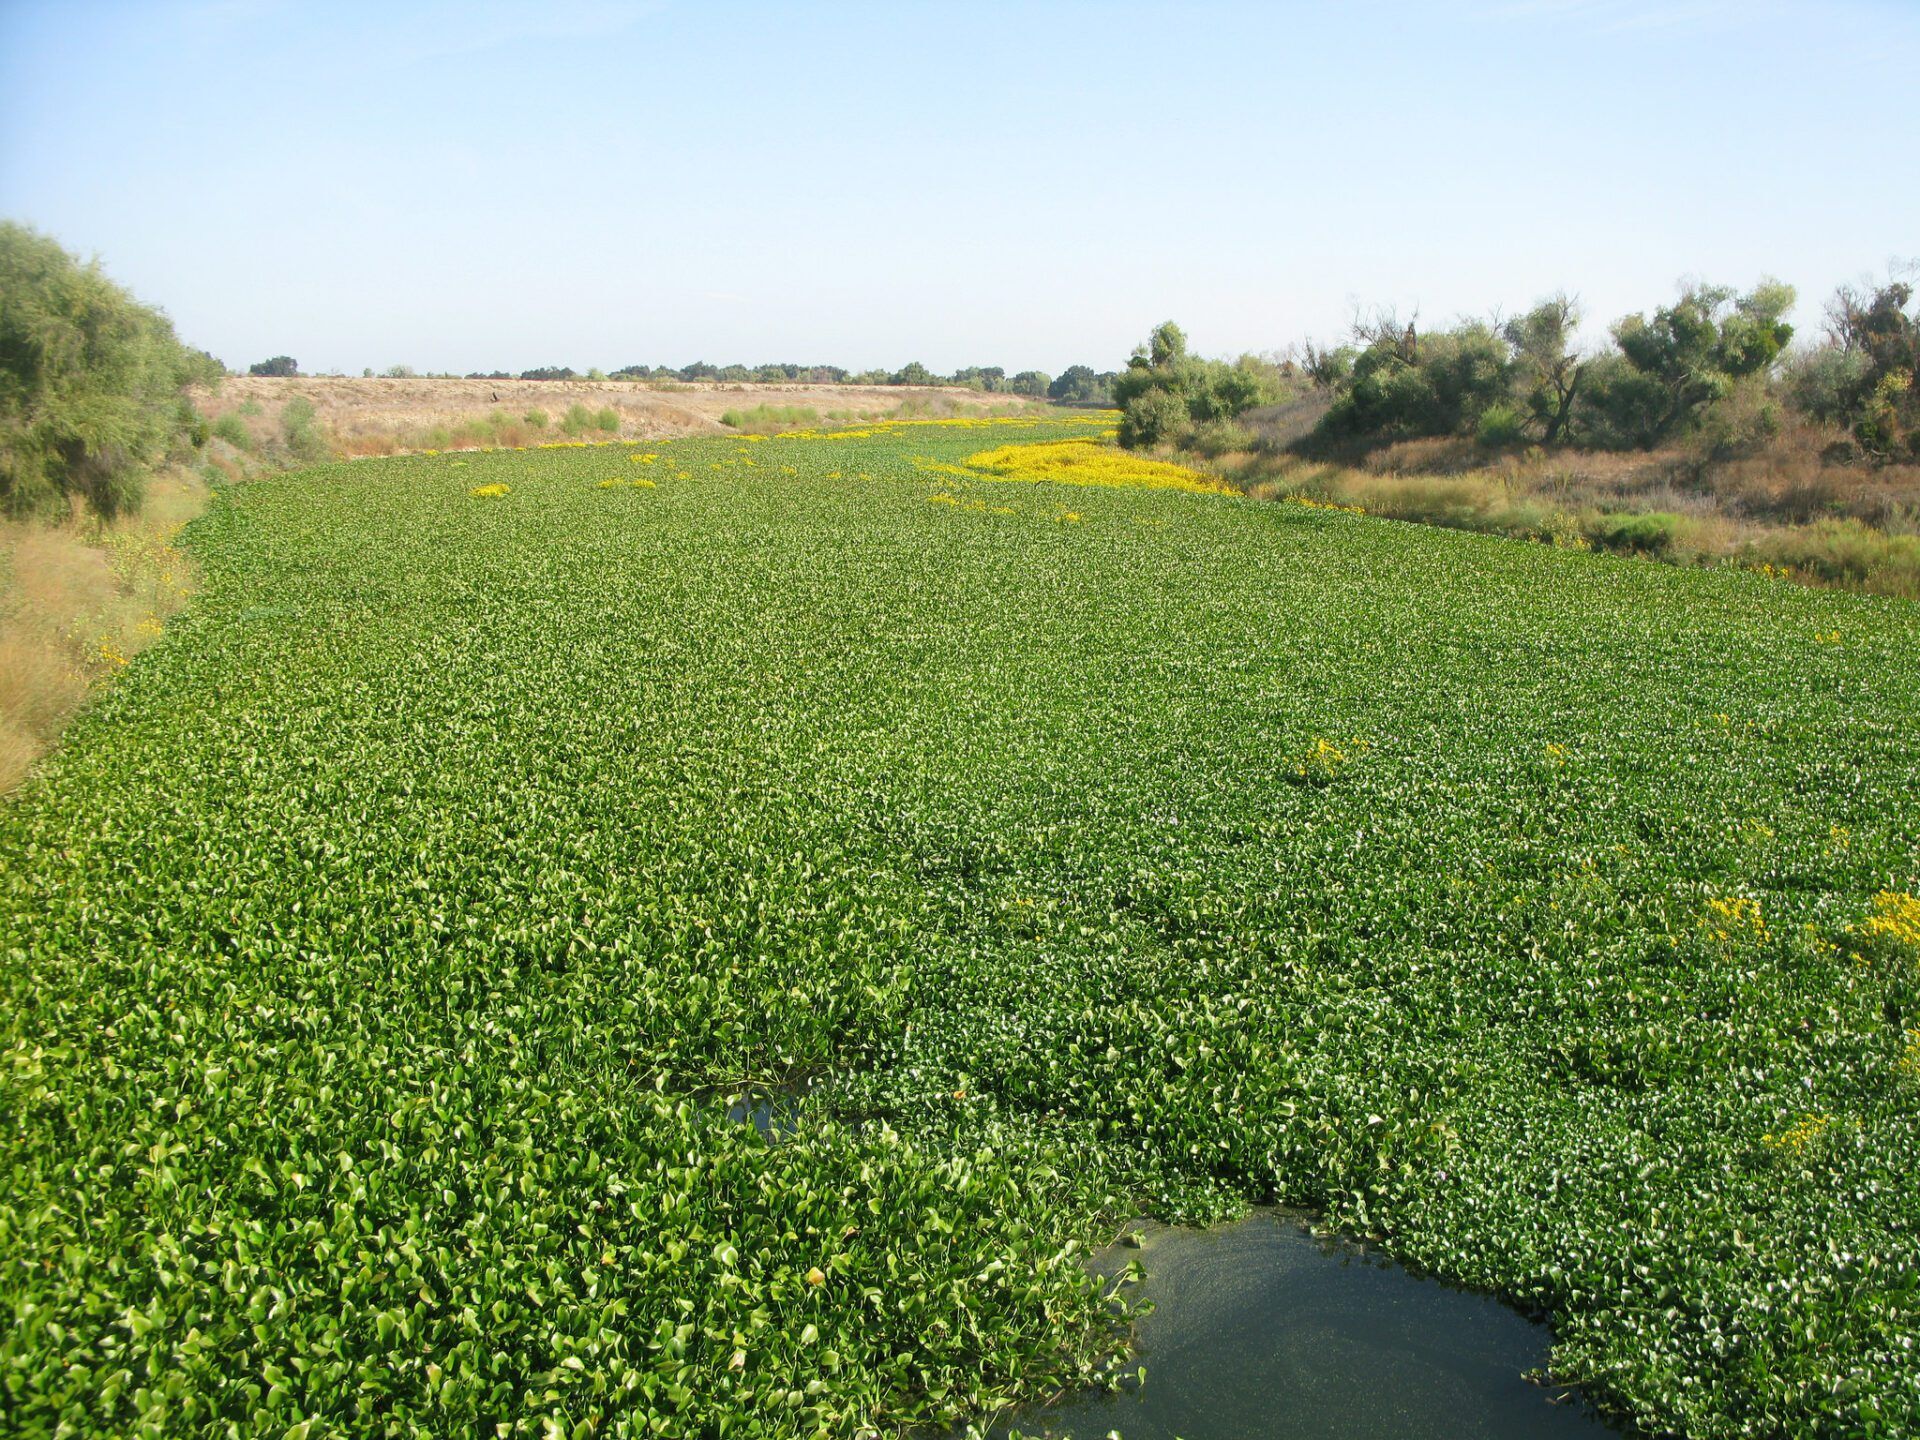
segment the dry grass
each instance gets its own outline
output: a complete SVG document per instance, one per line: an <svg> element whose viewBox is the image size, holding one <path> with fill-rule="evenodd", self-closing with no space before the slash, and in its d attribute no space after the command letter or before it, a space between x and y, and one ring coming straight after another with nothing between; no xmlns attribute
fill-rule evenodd
<svg viewBox="0 0 1920 1440"><path fill-rule="evenodd" d="M1582 549L1607 549L1680 564L1743 566L1806 583L1920 600L1920 531L1895 502L1894 525L1876 524L1844 510L1802 522L1746 511L1724 493L1688 487L1683 473L1646 467L1572 480L1528 464L1435 474L1346 466L1263 452L1240 452L1215 459L1211 467L1254 498L1338 505L1396 519L1489 533Z"/></svg>
<svg viewBox="0 0 1920 1440"><path fill-rule="evenodd" d="M285 405L298 395L313 405L315 422L334 453L345 457L386 455L411 450L473 449L493 445L527 445L558 438L557 423L575 406L616 412L621 437L652 439L684 435L731 433L721 418L726 412L750 412L760 407L869 414L1001 412L1027 403L958 387L899 387L843 385L758 385L630 381L507 381L415 378L235 377L194 396L198 409L212 421L231 415L246 428L254 454L272 455L280 441Z"/></svg>
<svg viewBox="0 0 1920 1440"><path fill-rule="evenodd" d="M1836 465L1827 458L1838 432L1790 420L1782 430L1738 454L1713 454L1700 439L1654 452L1490 451L1468 436L1423 438L1352 450L1316 460L1300 453L1300 439L1312 414L1296 404L1243 415L1237 449L1195 444L1187 453L1253 496L1353 506L1378 515L1582 548L1606 548L1685 564L1731 564L1759 568L1807 583L1920 599L1920 465Z"/></svg>
<svg viewBox="0 0 1920 1440"><path fill-rule="evenodd" d="M156 478L141 515L107 526L76 517L62 524L13 522L0 526L0 795L14 788L91 695L164 631L166 621L183 607L191 590L192 572L186 557L172 544L181 525L205 505L207 491L197 479L181 471Z"/></svg>

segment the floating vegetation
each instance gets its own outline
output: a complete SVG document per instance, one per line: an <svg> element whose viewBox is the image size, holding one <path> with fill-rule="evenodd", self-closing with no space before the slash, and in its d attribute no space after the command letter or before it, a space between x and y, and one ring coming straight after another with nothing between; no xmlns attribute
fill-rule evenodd
<svg viewBox="0 0 1920 1440"><path fill-rule="evenodd" d="M1211 501L1101 443L1099 418L879 424L851 433L657 442L631 465L589 445L343 463L224 489L189 535L204 587L0 813L0 1300L0 1411L13 1432L83 1436L849 1436L986 1424L1015 1405L1112 1377L1125 1331L1084 1262L1128 1215L1208 1222L1280 1200L1425 1271L1551 1318L1551 1373L1646 1430L1721 1437L1911 1434L1920 1429L1919 1085L1920 609L1295 506ZM804 1104L730 1122L727 1098L782 1096L806 1081ZM598 487L614 471L660 482L633 505Z"/></svg>

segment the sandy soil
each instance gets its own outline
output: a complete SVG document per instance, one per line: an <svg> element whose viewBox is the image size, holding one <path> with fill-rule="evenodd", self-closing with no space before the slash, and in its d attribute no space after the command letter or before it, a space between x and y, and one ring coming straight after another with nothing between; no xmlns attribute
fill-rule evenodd
<svg viewBox="0 0 1920 1440"><path fill-rule="evenodd" d="M908 399L958 411L1019 404L1017 397L943 386L769 385L700 383L682 386L626 381L550 381L296 377L292 378L234 377L194 398L203 414L216 419L251 402L267 416L275 415L294 395L304 396L313 406L320 426L339 440L405 435L483 417L500 410L517 416L538 409L556 419L576 402L596 410L610 405L621 414L621 435L646 438L725 431L718 418L727 410L767 405L811 407L819 411L890 412Z"/></svg>

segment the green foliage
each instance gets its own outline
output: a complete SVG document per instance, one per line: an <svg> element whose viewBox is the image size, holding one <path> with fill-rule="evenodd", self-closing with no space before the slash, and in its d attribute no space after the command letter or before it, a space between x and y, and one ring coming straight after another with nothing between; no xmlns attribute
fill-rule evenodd
<svg viewBox="0 0 1920 1440"><path fill-rule="evenodd" d="M1073 365L1052 381L1047 390L1048 398L1058 402L1076 404L1106 405L1112 402L1111 386L1115 377L1113 372L1097 372L1087 365Z"/></svg>
<svg viewBox="0 0 1920 1440"><path fill-rule="evenodd" d="M1513 383L1522 408L1535 424L1543 444L1552 445L1568 438L1571 414L1586 368L1573 347L1581 316L1577 303L1564 294L1552 297L1502 326L1501 335L1511 349Z"/></svg>
<svg viewBox="0 0 1920 1440"><path fill-rule="evenodd" d="M0 818L0 1099L9 1151L0 1173L0 1384L11 1431L88 1436L844 1435L956 1424L1080 1380L1114 1334L1077 1260L1129 1212L1199 1220L1280 1198L1454 1282L1496 1291L1553 1319L1556 1366L1646 1431L1743 1438L1920 1431L1912 1167L1920 1121L1902 1058L1920 1015L1920 972L1875 896L1916 890L1920 611L1728 572L1693 572L1225 496L992 481L966 464L980 447L1098 430L972 420L831 437L609 446L359 462L227 488L191 534L205 589ZM792 1131L769 1140L725 1120L728 1095L803 1082Z"/></svg>
<svg viewBox="0 0 1920 1440"><path fill-rule="evenodd" d="M1007 393L1033 398L1046 398L1052 378L1044 372L1030 370L1017 373L1005 382L1005 389Z"/></svg>
<svg viewBox="0 0 1920 1440"><path fill-rule="evenodd" d="M1503 403L1511 390L1510 356L1506 341L1486 325L1471 321L1450 331L1419 333L1413 324L1402 328L1390 320L1377 325L1368 344L1356 354L1341 393L1319 428L1329 437L1401 438L1472 433L1486 408Z"/></svg>
<svg viewBox="0 0 1920 1440"><path fill-rule="evenodd" d="M1590 522L1586 531L1594 543L1608 549L1659 556L1670 550L1682 524L1682 516L1667 512L1636 512L1603 515Z"/></svg>
<svg viewBox="0 0 1920 1440"><path fill-rule="evenodd" d="M244 452L251 452L254 447L252 434L239 414L230 412L219 417L211 426L211 435Z"/></svg>
<svg viewBox="0 0 1920 1440"><path fill-rule="evenodd" d="M1489 448L1508 448L1522 443L1527 437L1526 426L1520 411L1510 404L1503 402L1495 402L1482 411L1477 422L1475 432L1478 443Z"/></svg>
<svg viewBox="0 0 1920 1440"><path fill-rule="evenodd" d="M541 381L560 380L569 380L576 377L576 373L571 367L559 366L535 367L521 373L518 378L525 380Z"/></svg>
<svg viewBox="0 0 1920 1440"><path fill-rule="evenodd" d="M1800 360L1790 372L1788 392L1797 407L1818 421L1846 428L1861 449L1876 460L1920 459L1920 394L1913 383L1920 372L1920 318L1913 309L1914 288L1905 281L1891 281L1866 293L1842 286L1830 307L1831 331L1828 344Z"/></svg>
<svg viewBox="0 0 1920 1440"><path fill-rule="evenodd" d="M328 457L329 447L315 420L315 412L311 402L303 396L294 396L283 407L280 417L282 436L290 457L299 463L313 463Z"/></svg>
<svg viewBox="0 0 1920 1440"><path fill-rule="evenodd" d="M1613 333L1622 358L1638 378L1638 383L1600 391L1590 387L1585 398L1586 419L1596 434L1632 434L1640 444L1652 444L1686 430L1712 404L1726 397L1741 378L1767 374L1792 336L1792 327L1782 317L1795 301L1792 287L1766 281L1744 296L1728 287L1689 285L1674 305L1657 309L1651 319L1632 314L1616 324ZM1625 407L1617 416L1606 409L1609 399Z"/></svg>
<svg viewBox="0 0 1920 1440"><path fill-rule="evenodd" d="M762 404L751 408L726 410L721 417L721 423L737 430L752 433L771 433L779 430L819 424L820 416L816 408L801 406L782 406Z"/></svg>
<svg viewBox="0 0 1920 1440"><path fill-rule="evenodd" d="M1237 363L1189 357L1185 333L1169 320L1156 328L1130 359L1128 368L1111 379L1110 398L1123 412L1118 434L1122 444L1131 447L1176 441L1195 425L1213 421L1230 421L1251 408L1277 398L1272 370L1250 359Z"/></svg>
<svg viewBox="0 0 1920 1440"><path fill-rule="evenodd" d="M297 361L290 356L280 355L252 364L249 368L249 375L259 377L293 377L299 374Z"/></svg>
<svg viewBox="0 0 1920 1440"><path fill-rule="evenodd" d="M142 304L107 277L96 262L82 263L52 240L22 225L0 221L0 509L15 515L52 511L78 499L103 518L138 508L148 468L189 437L192 421L179 403L185 385L217 381L221 372L211 357L181 345L163 313Z"/></svg>
<svg viewBox="0 0 1920 1440"><path fill-rule="evenodd" d="M1132 392L1122 405L1122 417L1117 430L1121 445L1132 448L1179 442L1192 430L1192 422L1187 398L1170 388L1148 387Z"/></svg>
<svg viewBox="0 0 1920 1440"><path fill-rule="evenodd" d="M1670 397L1658 378L1635 367L1622 355L1614 353L1597 356L1584 366L1583 383L1574 407L1575 434L1581 441L1601 449L1650 448L1665 434Z"/></svg>
<svg viewBox="0 0 1920 1440"><path fill-rule="evenodd" d="M891 375L888 383L895 385L929 385L936 382L936 378L922 362L912 361Z"/></svg>
<svg viewBox="0 0 1920 1440"><path fill-rule="evenodd" d="M559 427L564 434L576 438L592 432L617 433L620 427L620 417L618 411L609 406L595 410L575 401L562 416Z"/></svg>

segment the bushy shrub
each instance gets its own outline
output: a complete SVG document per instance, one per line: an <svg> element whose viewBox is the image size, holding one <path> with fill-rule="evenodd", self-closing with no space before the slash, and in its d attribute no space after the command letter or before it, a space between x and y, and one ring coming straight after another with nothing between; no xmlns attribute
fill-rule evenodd
<svg viewBox="0 0 1920 1440"><path fill-rule="evenodd" d="M1701 461L1720 461L1757 453L1777 439L1782 425L1780 404L1763 376L1751 376L1733 384L1726 393L1706 407L1698 418L1689 445Z"/></svg>
<svg viewBox="0 0 1920 1440"><path fill-rule="evenodd" d="M1660 556L1670 551L1681 529L1684 517L1668 512L1606 514L1595 517L1586 528L1592 542L1605 548L1624 552Z"/></svg>
<svg viewBox="0 0 1920 1440"><path fill-rule="evenodd" d="M1363 328L1360 334L1370 342L1355 355L1338 398L1320 425L1321 435L1331 438L1391 439L1473 433L1482 412L1509 399L1511 388L1511 360L1507 342L1486 325L1474 321L1451 331L1418 332L1385 320Z"/></svg>
<svg viewBox="0 0 1920 1440"><path fill-rule="evenodd" d="M1519 445L1526 437L1525 423L1519 411L1511 404L1503 402L1490 405L1481 413L1476 428L1476 437L1481 445L1491 448L1505 448Z"/></svg>
<svg viewBox="0 0 1920 1440"><path fill-rule="evenodd" d="M1607 354L1595 358L1585 367L1584 381L1574 408L1575 433L1582 442L1603 449L1647 448L1656 443L1662 433L1666 396L1657 379L1638 370L1620 354Z"/></svg>
<svg viewBox="0 0 1920 1440"><path fill-rule="evenodd" d="M305 463L315 463L328 457L329 447L316 422L314 407L304 396L295 396L283 407L280 417L282 435L288 452L295 460Z"/></svg>
<svg viewBox="0 0 1920 1440"><path fill-rule="evenodd" d="M1631 384L1617 384L1609 396L1587 389L1590 404L1606 399L1626 403L1625 415L1604 416L1595 433L1624 430L1638 435L1637 444L1650 445L1694 427L1708 407L1728 396L1740 379L1769 373L1794 332L1782 317L1795 301L1792 287L1768 281L1739 296L1731 288L1698 284L1687 287L1675 304L1657 309L1651 319L1637 314L1623 318L1612 331L1621 357L1635 377Z"/></svg>
<svg viewBox="0 0 1920 1440"><path fill-rule="evenodd" d="M1123 447L1136 448L1177 441L1187 433L1192 423L1185 398L1171 390L1149 389L1128 400L1122 407L1122 416L1118 429L1118 440Z"/></svg>
<svg viewBox="0 0 1920 1440"><path fill-rule="evenodd" d="M297 362L290 356L280 355L252 364L249 368L249 375L259 377L293 377L299 374Z"/></svg>
<svg viewBox="0 0 1920 1440"><path fill-rule="evenodd" d="M236 413L229 413L219 417L211 426L211 435L244 452L250 452L253 447L253 439L243 419Z"/></svg>
<svg viewBox="0 0 1920 1440"><path fill-rule="evenodd" d="M1279 397L1273 368L1248 358L1236 363L1189 356L1184 332L1170 320L1157 327L1131 358L1127 369L1114 377L1110 387L1112 401L1123 411L1118 435L1122 446L1150 445L1178 439L1197 425L1233 419L1249 409Z"/></svg>
<svg viewBox="0 0 1920 1440"><path fill-rule="evenodd" d="M1523 443L1526 438L1526 422L1514 406L1501 401L1498 405L1490 405L1480 412L1480 421L1475 427L1475 439L1490 449L1506 449Z"/></svg>
<svg viewBox="0 0 1920 1440"><path fill-rule="evenodd" d="M609 406L594 410L576 401L565 412L560 423L561 431L571 437L578 437L592 431L611 433L617 432L620 427L620 417L618 411Z"/></svg>
<svg viewBox="0 0 1920 1440"><path fill-rule="evenodd" d="M218 381L223 371L210 357L181 345L166 317L108 279L97 263L82 263L51 239L17 223L0 223L0 448L0 507L13 514L52 510L76 498L105 518L138 508L148 468L187 436L193 422L179 402L185 385Z"/></svg>
<svg viewBox="0 0 1920 1440"><path fill-rule="evenodd" d="M1052 381L1047 392L1050 399L1063 403L1100 404L1110 403L1112 399L1111 386L1115 377L1112 372L1100 373L1085 365L1073 365Z"/></svg>

